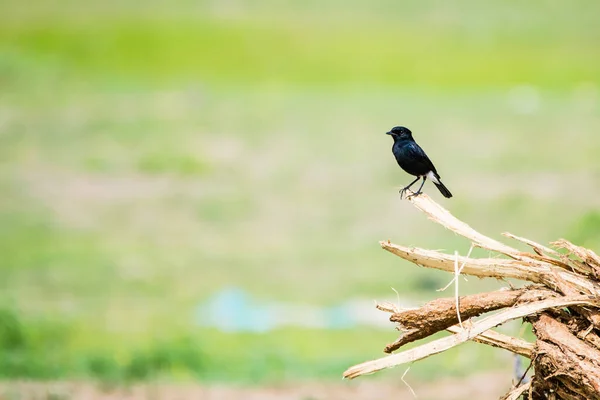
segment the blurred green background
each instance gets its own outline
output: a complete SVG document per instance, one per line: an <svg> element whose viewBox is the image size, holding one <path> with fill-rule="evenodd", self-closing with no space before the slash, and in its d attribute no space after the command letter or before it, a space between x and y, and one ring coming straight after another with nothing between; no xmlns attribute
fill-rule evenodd
<svg viewBox="0 0 600 400"><path fill-rule="evenodd" d="M386 131L399 124L408 126L433 160L455 198L445 201L430 184L425 190L457 216L493 238L505 230L543 243L563 237L600 251L600 39L600 2L514 1L249 1L135 1L3 0L0 9L0 378L93 379L110 382L163 379L264 384L310 379L338 380L346 367L381 355L383 346L397 337L393 327L344 326L333 329L286 326L261 332L207 327L197 320L199 307L227 288L237 288L255 302L308 306L326 311L352 300L371 308L374 300L395 299L394 287L402 298L416 302L441 296L435 290L450 281L447 274L419 269L379 249L378 240L465 253L470 244L431 222L398 197L398 189L413 180L396 166ZM410 374L424 379L467 374L476 370L500 368L511 372L511 357L473 344L415 365ZM463 293L506 285L472 279L460 285ZM382 374L396 380L402 370Z"/></svg>

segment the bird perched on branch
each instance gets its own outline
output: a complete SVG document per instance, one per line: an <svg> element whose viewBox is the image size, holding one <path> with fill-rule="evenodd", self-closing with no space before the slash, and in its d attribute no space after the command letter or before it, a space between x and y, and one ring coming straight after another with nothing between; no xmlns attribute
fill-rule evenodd
<svg viewBox="0 0 600 400"><path fill-rule="evenodd" d="M392 150L398 164L403 170L417 178L407 186L400 190L401 198L405 192L421 178L423 179L418 191L413 194L415 196L420 194L427 178L432 181L445 198L451 198L452 194L443 184L439 175L435 167L421 147L415 142L412 136L412 132L407 128L402 126L396 126L386 133L392 136L394 142Z"/></svg>

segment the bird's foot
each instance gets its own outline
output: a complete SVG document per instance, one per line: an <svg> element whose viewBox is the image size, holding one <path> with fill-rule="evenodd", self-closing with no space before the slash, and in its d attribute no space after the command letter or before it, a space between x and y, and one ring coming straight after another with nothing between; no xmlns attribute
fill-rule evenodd
<svg viewBox="0 0 600 400"><path fill-rule="evenodd" d="M419 192L415 192L408 195L407 198L410 198L418 196L423 193L421 192L423 191L417 191Z"/></svg>
<svg viewBox="0 0 600 400"><path fill-rule="evenodd" d="M415 195L415 193L412 193L407 195L406 194L407 191L409 191L409 187L405 187L399 191L401 199L403 199L405 196L406 195L406 198L409 198Z"/></svg>

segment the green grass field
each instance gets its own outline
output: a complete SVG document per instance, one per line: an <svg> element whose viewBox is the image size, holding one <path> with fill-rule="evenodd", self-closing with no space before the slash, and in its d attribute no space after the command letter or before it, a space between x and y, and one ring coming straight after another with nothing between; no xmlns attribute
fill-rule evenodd
<svg viewBox="0 0 600 400"><path fill-rule="evenodd" d="M514 2L380 2L368 7L357 2L226 2L150 1L141 10L131 2L29 1L27 5L11 0L0 3L0 306L1 377L51 378L93 377L109 381L162 378L250 383L339 378L346 366L380 355L383 344L394 340L396 333L364 328L333 331L287 328L263 334L223 333L193 325L195 307L224 287L239 286L261 300L329 306L351 299L391 299L394 287L405 299L433 299L451 277L440 272L420 270L380 250L378 240L466 253L470 244L429 222L398 196L398 189L411 179L394 164L386 131L395 124L407 124L429 154L455 197L448 202L428 186L426 190L457 216L494 238L505 230L543 243L563 237L600 250L600 74L598 3ZM469 344L467 350L433 358L414 368L412 373L427 378L469 373L469 368L509 368L508 356ZM472 279L462 285L465 293L504 285Z"/></svg>

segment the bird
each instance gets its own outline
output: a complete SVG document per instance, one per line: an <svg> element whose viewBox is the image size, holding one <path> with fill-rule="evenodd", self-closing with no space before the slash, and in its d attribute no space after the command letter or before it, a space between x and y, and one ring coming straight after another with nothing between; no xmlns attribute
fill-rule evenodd
<svg viewBox="0 0 600 400"><path fill-rule="evenodd" d="M406 191L420 179L423 179L418 191L409 196L417 196L422 193L421 191L428 177L432 181L445 198L451 198L452 194L444 185L435 167L421 147L415 141L412 136L412 132L407 128L403 126L394 126L387 134L392 136L394 143L392 147L392 151L399 166L406 172L417 177L416 179L407 186L400 190L401 198L403 197Z"/></svg>

